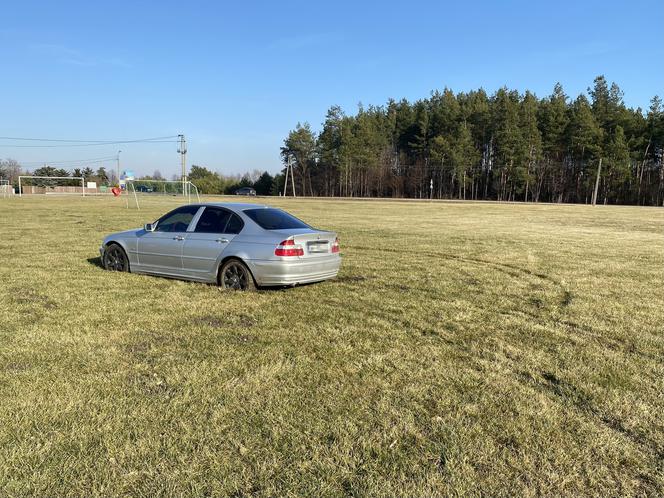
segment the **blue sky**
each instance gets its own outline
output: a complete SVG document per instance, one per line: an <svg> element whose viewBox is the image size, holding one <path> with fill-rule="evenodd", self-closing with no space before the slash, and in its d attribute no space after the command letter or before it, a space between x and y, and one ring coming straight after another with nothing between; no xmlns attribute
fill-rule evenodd
<svg viewBox="0 0 664 498"><path fill-rule="evenodd" d="M478 1L472 2L430 1L388 2L201 2L4 2L0 19L1 92L2 112L0 136L98 140L135 139L184 133L188 140L187 164L199 164L229 175L256 168L276 172L280 167L279 148L288 131L300 120L318 129L330 105L338 104L351 114L359 103L381 105L390 97L416 100L446 86L457 92L483 87L490 93L504 85L546 96L558 80L570 96L585 91L598 73L621 85L627 105L646 107L654 94L664 95L664 1ZM174 143L122 145L122 164L146 175L157 169L168 176L179 171L179 157ZM115 155L118 146L63 148L13 148L0 141L0 157L28 162L84 159Z"/></svg>

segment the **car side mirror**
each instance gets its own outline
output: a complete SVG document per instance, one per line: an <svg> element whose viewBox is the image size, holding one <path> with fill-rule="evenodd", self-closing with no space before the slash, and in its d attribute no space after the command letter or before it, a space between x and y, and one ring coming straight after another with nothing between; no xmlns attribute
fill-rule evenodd
<svg viewBox="0 0 664 498"><path fill-rule="evenodd" d="M146 223L144 226L145 231L149 232L153 232L156 228L156 224L150 223Z"/></svg>

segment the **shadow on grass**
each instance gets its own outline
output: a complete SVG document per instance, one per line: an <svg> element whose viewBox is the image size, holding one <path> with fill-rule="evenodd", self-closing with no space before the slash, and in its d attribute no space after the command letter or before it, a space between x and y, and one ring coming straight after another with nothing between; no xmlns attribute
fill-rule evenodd
<svg viewBox="0 0 664 498"><path fill-rule="evenodd" d="M286 291L295 287L291 285L286 285L284 286L268 286L266 287L262 286L257 288L257 292L271 292ZM102 263L101 257L97 256L92 258L87 258L87 262L91 265L101 269L105 269ZM296 287L305 287L312 286L317 284L321 284L324 282L312 282L310 283L306 283L300 284ZM170 277L163 275L150 275L151 277L158 278L163 278L169 280L179 280L176 278ZM190 282L194 284L216 286L216 284L211 283L207 284L200 282Z"/></svg>
<svg viewBox="0 0 664 498"><path fill-rule="evenodd" d="M103 269L102 260L101 262L101 257L98 256L93 258L88 258L87 261L90 264L99 268Z"/></svg>

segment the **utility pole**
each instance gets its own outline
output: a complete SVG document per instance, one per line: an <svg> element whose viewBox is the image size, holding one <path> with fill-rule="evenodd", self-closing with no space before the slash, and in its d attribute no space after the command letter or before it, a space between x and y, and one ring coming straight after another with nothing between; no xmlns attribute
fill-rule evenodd
<svg viewBox="0 0 664 498"><path fill-rule="evenodd" d="M177 152L181 154L181 178L183 189L183 195L185 196L187 195L186 188L187 177L186 176L186 142L185 138L183 134L179 134L178 136L180 140L180 144L179 148Z"/></svg>
<svg viewBox="0 0 664 498"><path fill-rule="evenodd" d="M592 199L592 205L595 206L596 204L597 197L601 172L602 162L602 158L600 157L597 173L595 185L593 194Z"/></svg>
<svg viewBox="0 0 664 498"><path fill-rule="evenodd" d="M290 162L289 160L291 172L291 181L293 197L295 198L296 196L295 189L294 172L294 168L291 160ZM305 195L307 194L302 194Z"/></svg>
<svg viewBox="0 0 664 498"><path fill-rule="evenodd" d="M118 188L120 188L120 153L123 151L119 150L118 149L117 158L117 176Z"/></svg>
<svg viewBox="0 0 664 498"><path fill-rule="evenodd" d="M285 176L284 192L283 194L284 198L287 194L288 179L290 167L290 160L291 156L289 154L287 157L287 164Z"/></svg>
<svg viewBox="0 0 664 498"><path fill-rule="evenodd" d="M287 158L287 162L285 182L284 189L284 198L287 194L288 181L289 175L289 170L290 172L291 181L292 187L292 193L294 198L296 196L295 192L294 173L292 163L292 156L289 154Z"/></svg>

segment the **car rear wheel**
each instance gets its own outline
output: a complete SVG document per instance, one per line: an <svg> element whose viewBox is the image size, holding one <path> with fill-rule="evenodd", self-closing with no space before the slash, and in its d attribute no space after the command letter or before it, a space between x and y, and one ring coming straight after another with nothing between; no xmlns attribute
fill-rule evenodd
<svg viewBox="0 0 664 498"><path fill-rule="evenodd" d="M113 271L118 271L125 272L129 271L129 262L125 251L117 244L110 244L106 249L104 253L103 265L106 270Z"/></svg>
<svg viewBox="0 0 664 498"><path fill-rule="evenodd" d="M220 271L219 280L220 286L225 289L247 291L255 290L256 287L251 273L244 263L236 259L232 259L224 263Z"/></svg>

